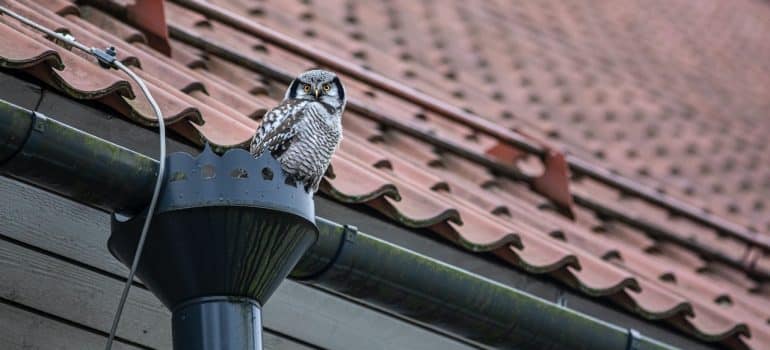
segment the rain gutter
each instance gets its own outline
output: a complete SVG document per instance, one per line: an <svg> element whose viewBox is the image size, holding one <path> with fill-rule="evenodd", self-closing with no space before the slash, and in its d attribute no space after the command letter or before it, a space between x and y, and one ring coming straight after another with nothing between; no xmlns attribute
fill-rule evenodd
<svg viewBox="0 0 770 350"><path fill-rule="evenodd" d="M628 329L585 315L368 235L348 226L344 226L318 217L316 223L320 232L319 239L302 258L291 273L290 278L346 297L362 301L433 327L453 333L494 348L605 349L673 349L667 345ZM108 212L137 210L145 205L151 194L157 168L155 160L99 138L42 115L0 100L0 174L11 177Z"/></svg>

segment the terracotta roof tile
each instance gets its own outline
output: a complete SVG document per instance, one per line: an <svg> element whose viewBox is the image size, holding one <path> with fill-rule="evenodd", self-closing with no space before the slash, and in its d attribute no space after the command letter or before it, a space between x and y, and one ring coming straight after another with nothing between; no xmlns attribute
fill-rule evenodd
<svg viewBox="0 0 770 350"><path fill-rule="evenodd" d="M461 223L459 209L452 206L448 203L443 202L440 198L424 190L413 185L409 182L398 178L391 175L386 172L377 172L398 188L400 196L400 200L391 198L380 198L380 200L368 204L378 209L398 222L409 227L420 228L451 222Z"/></svg>
<svg viewBox="0 0 770 350"><path fill-rule="evenodd" d="M81 8L77 6L68 0L40 0L39 2L43 7L52 11L62 16L70 14L79 14L81 9Z"/></svg>
<svg viewBox="0 0 770 350"><path fill-rule="evenodd" d="M0 64L5 68L16 69L29 69L34 66L41 64L45 66L57 69L63 68L64 64L56 49L50 48L20 33L10 26L4 22L0 26L0 35L5 38L13 38L17 40L4 40L0 43L3 54Z"/></svg>
<svg viewBox="0 0 770 350"><path fill-rule="evenodd" d="M330 195L334 198L347 203L369 203L378 200L382 200L386 197L392 198L397 200L401 198L396 186L380 176L372 172L365 166L349 160L342 156L335 156L332 161L332 164L339 174L335 174L335 178L331 179L327 179L328 183L322 184L324 192Z"/></svg>
<svg viewBox="0 0 770 350"><path fill-rule="evenodd" d="M113 34L128 42L132 43L136 42L147 43L147 39L141 31L131 26L119 21L115 21L114 18L97 9L90 6L79 6L80 13L82 18L102 29L106 32ZM43 5L47 8L54 10L55 8ZM60 0L62 1L69 2L66 0ZM58 13L60 11L54 11Z"/></svg>
<svg viewBox="0 0 770 350"><path fill-rule="evenodd" d="M757 79L767 75L770 46L762 36L770 27L767 5L740 0L728 12L717 0L707 0L696 6L680 0L566 2L546 1L516 3L500 0L472 3L398 0L367 4L334 0L297 3L278 1L251 3L232 0L210 2L434 97L488 119L501 127L548 139L559 148L694 204L765 235L770 228L769 172L760 165L767 162L766 127L754 116L768 113L767 86ZM468 250L495 255L526 272L549 275L586 294L611 301L645 319L662 320L702 340L729 347L761 349L770 342L770 287L738 267L722 264L679 243L662 240L658 234L580 203L572 207L573 220L560 213L540 178L549 163L470 126L367 82L340 74L355 105L344 116L345 140L332 161L333 173L321 185L323 194L338 201L369 206L404 226L435 233ZM266 109L276 105L286 83L274 74L292 74L317 65L312 59L172 2L165 6L173 40L171 58L151 50L141 32L110 14L63 0L1 0L39 22L57 29L66 29L89 46L117 45L121 59L136 67L159 102L171 129L198 145L207 142L222 148L247 144ZM145 99L136 97L136 87L119 73L102 69L92 58L69 51L4 16L0 21L0 52L0 68L22 70L74 98L96 100L141 125L155 125ZM747 270L770 272L770 254L706 226L585 176L571 177L569 191L631 219L652 223L684 242L697 242L746 266ZM462 152L509 164L529 180L511 179ZM413 135L433 135L461 153ZM413 133L384 124L382 117L418 132ZM701 35L712 23L719 23L723 31ZM765 17L730 16L726 13L761 14Z"/></svg>

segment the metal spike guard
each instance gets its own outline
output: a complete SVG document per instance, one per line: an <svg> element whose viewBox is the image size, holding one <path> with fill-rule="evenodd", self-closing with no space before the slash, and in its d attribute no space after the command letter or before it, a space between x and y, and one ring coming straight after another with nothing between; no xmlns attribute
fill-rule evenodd
<svg viewBox="0 0 770 350"><path fill-rule="evenodd" d="M242 149L230 150L220 157L207 146L196 158L184 152L168 155L166 178L136 275L173 313L175 349L214 349L203 345L197 347L190 343L195 338L206 344L205 334L219 337L220 333L199 328L205 323L213 327L223 327L219 322L259 322L259 311L304 253L318 238L312 195L299 186L289 185L279 163L267 153L256 159ZM125 265L131 265L146 211L128 220L113 214L111 238L107 241L110 252ZM261 330L260 324L239 325L250 332L240 332L246 339L232 338L234 349L242 349L244 344L258 344L247 335L255 335L255 329ZM195 336L178 333L204 332ZM257 315L244 318L242 314Z"/></svg>

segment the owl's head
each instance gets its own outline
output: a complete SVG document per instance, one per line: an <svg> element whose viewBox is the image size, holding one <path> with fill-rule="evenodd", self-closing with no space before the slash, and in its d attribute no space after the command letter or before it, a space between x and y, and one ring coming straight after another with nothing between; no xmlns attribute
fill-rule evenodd
<svg viewBox="0 0 770 350"><path fill-rule="evenodd" d="M318 101L329 106L335 110L342 112L346 103L346 96L344 88L340 80L335 73L324 70L316 69L304 72L292 81L287 90L284 99L296 99Z"/></svg>

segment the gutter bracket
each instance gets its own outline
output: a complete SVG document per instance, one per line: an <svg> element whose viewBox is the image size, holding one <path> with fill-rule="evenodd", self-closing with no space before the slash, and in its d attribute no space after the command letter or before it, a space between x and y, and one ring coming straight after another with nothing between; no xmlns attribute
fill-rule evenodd
<svg viewBox="0 0 770 350"><path fill-rule="evenodd" d="M345 246L354 244L359 232L358 228L354 225L344 224L341 236L338 246L334 254L327 264L320 269L306 276L293 276L292 279L299 281L314 281L319 279L334 266L336 265L344 250Z"/></svg>
<svg viewBox="0 0 770 350"><path fill-rule="evenodd" d="M638 331L632 328L628 328L628 340L626 348L626 350L639 350L639 346L641 335Z"/></svg>
<svg viewBox="0 0 770 350"><path fill-rule="evenodd" d="M354 243L359 231L357 227L353 225L345 224L343 227L343 232L345 240L345 242ZM334 260L336 261L337 256Z"/></svg>
<svg viewBox="0 0 770 350"><path fill-rule="evenodd" d="M334 266L335 266L337 262L342 254L346 246L354 244L359 232L357 227L353 225L345 224L343 227L342 238L338 247L334 255L327 265L317 272L302 279L310 280L314 280L319 278L322 276Z"/></svg>
<svg viewBox="0 0 770 350"><path fill-rule="evenodd" d="M555 304L556 304L564 308L567 308L567 299L565 291L563 289L559 288Z"/></svg>

